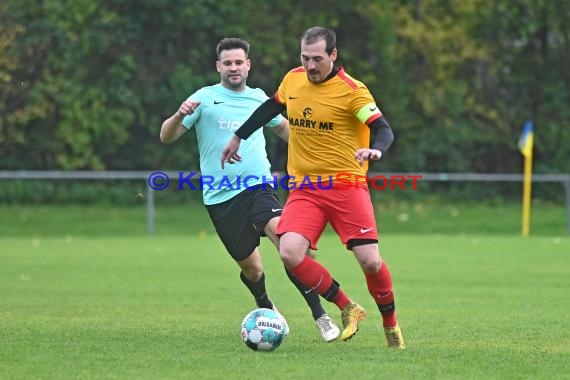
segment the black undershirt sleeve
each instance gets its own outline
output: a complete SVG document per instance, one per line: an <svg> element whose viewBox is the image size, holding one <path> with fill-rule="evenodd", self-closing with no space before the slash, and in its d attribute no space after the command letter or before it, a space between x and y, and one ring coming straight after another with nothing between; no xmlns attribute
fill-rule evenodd
<svg viewBox="0 0 570 380"><path fill-rule="evenodd" d="M284 105L280 104L273 98L270 98L260 105L235 133L239 137L244 140L246 139L257 130L262 127L273 118L287 109Z"/></svg>
<svg viewBox="0 0 570 380"><path fill-rule="evenodd" d="M385 117L380 117L372 122L368 125L375 136L374 137L371 148L379 150L384 154L390 147L394 140L394 135L392 130Z"/></svg>

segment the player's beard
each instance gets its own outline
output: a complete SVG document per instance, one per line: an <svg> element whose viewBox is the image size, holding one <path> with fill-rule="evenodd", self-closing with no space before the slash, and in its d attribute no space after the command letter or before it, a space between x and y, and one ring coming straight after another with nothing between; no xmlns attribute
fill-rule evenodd
<svg viewBox="0 0 570 380"><path fill-rule="evenodd" d="M323 79L321 74L319 71L315 71L311 72L307 71L307 77L310 82L314 83L318 83L322 82Z"/></svg>
<svg viewBox="0 0 570 380"><path fill-rule="evenodd" d="M229 87L236 90L245 87L245 83L247 78L247 75L237 74L229 74L224 78L224 83Z"/></svg>
<svg viewBox="0 0 570 380"><path fill-rule="evenodd" d="M326 69L321 66L316 66L318 67L312 70L309 70L305 67L307 78L309 81L316 84L321 83L326 80L326 79L333 69L333 64L331 61L330 66L330 70L326 71Z"/></svg>

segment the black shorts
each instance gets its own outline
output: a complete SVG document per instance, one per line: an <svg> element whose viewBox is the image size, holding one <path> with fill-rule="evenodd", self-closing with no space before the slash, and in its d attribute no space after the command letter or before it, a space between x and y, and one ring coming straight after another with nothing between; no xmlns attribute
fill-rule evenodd
<svg viewBox="0 0 570 380"><path fill-rule="evenodd" d="M206 205L207 210L218 235L229 253L236 262L246 259L260 243L260 236L265 236L263 230L270 219L281 215L283 209L273 188L260 188L245 190L230 200L214 205Z"/></svg>

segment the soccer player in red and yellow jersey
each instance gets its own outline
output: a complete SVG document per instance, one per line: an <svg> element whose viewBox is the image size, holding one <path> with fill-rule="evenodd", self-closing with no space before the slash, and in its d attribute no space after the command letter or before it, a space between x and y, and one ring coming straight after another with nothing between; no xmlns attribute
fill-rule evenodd
<svg viewBox="0 0 570 380"><path fill-rule="evenodd" d="M350 339L357 332L359 322L366 317L365 309L349 299L325 267L306 254L308 248L316 249L317 243L328 221L358 262L364 273L368 289L379 309L388 346L403 349L405 345L396 317L392 282L389 270L379 253L378 236L373 208L367 186L358 180L366 175L369 160L378 160L394 141L393 132L366 86L346 73L343 68L334 66L337 56L335 31L322 27L312 27L301 36L301 67L289 71L282 81L274 97L263 103L236 132L222 151L221 164L238 162L242 159L238 152L241 139L246 139L272 117L286 110L290 126L288 157L288 173L295 180L310 185L295 187L289 195L277 230L280 240L280 256L287 268L305 285L339 307L344 328L342 340ZM375 136L370 148L370 135L371 130ZM354 185L346 186L347 181Z"/></svg>

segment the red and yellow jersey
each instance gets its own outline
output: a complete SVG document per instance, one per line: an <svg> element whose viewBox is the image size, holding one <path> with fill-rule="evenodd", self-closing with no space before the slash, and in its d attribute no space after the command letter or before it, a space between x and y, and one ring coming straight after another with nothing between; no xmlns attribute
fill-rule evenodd
<svg viewBox="0 0 570 380"><path fill-rule="evenodd" d="M341 67L335 76L321 83L316 84L309 81L304 68L300 67L290 71L284 78L275 94L275 101L286 106L290 129L288 156L288 174L298 179L308 178L312 181L322 181L341 173L359 176L365 175L368 167L367 161L361 168L354 155L357 149L370 147L370 129L366 124L383 116L368 89L363 83L352 78Z"/></svg>

